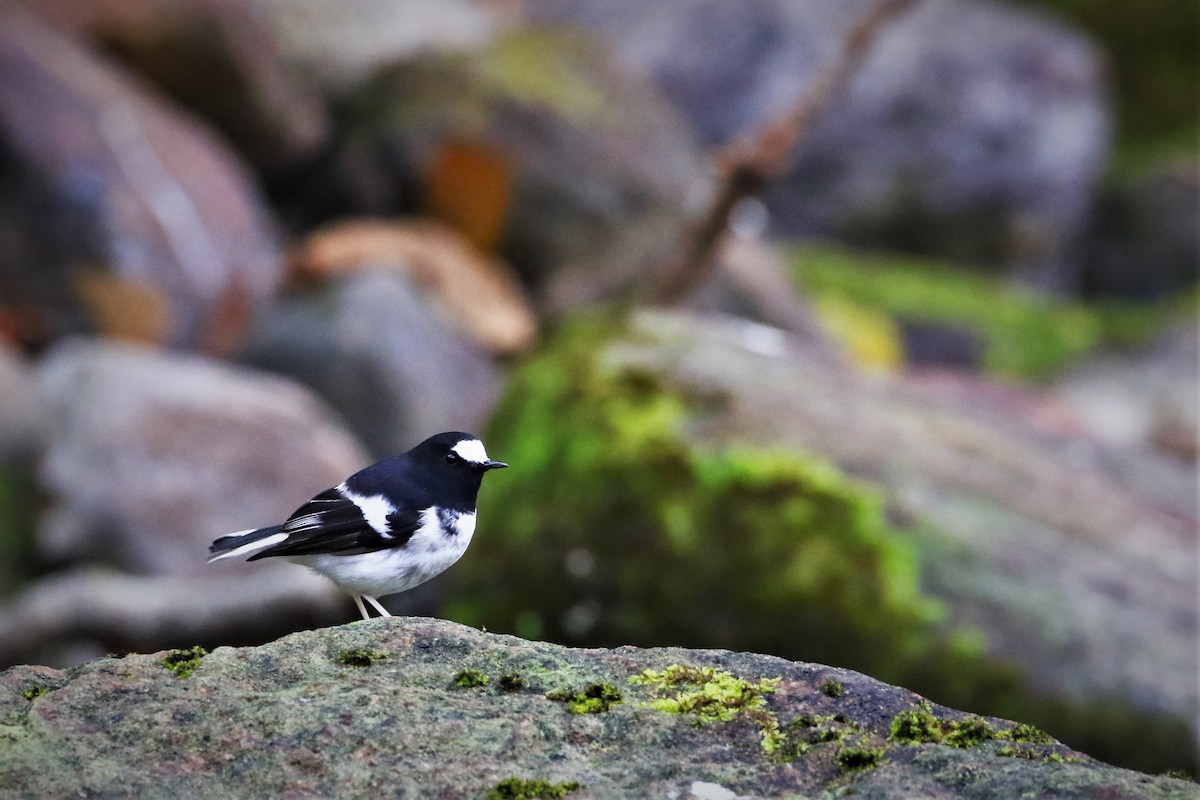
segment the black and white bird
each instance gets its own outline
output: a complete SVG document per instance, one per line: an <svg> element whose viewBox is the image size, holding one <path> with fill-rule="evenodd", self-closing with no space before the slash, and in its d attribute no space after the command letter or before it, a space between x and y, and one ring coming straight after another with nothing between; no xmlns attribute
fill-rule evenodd
<svg viewBox="0 0 1200 800"><path fill-rule="evenodd" d="M445 432L432 437L405 453L373 464L305 503L283 524L237 532L217 539L210 545L210 561L249 555L249 560L280 556L317 571L351 594L364 620L369 616L363 602L364 597L382 616L391 616L376 598L411 589L441 573L461 558L471 541L476 527L476 499L484 473L508 464L490 459L478 437L462 432Z"/></svg>

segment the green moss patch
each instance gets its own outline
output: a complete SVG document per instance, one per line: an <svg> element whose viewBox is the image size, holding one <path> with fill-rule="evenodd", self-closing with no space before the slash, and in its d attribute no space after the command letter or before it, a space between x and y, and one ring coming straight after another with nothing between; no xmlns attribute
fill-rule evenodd
<svg viewBox="0 0 1200 800"><path fill-rule="evenodd" d="M822 693L831 698L840 698L844 693L844 686L841 681L831 679L822 683L819 688Z"/></svg>
<svg viewBox="0 0 1200 800"><path fill-rule="evenodd" d="M790 249L789 258L795 282L814 298L826 329L862 361L891 366L897 351L902 359L902 343L885 341L900 334L896 323L930 323L950 327L981 346L985 370L1002 376L1036 380L1047 379L1104 342L1118 345L1146 343L1178 314L1170 301L1154 304L1085 303L1042 295L1008 281L944 263L902 256L862 252L835 246L807 245Z"/></svg>
<svg viewBox="0 0 1200 800"><path fill-rule="evenodd" d="M613 685L606 683L596 683L579 690L562 690L551 692L545 695L549 700L565 703L569 712L573 714L591 714L607 712L615 705L623 702L623 697L620 691Z"/></svg>
<svg viewBox="0 0 1200 800"><path fill-rule="evenodd" d="M998 736L993 727L984 719L973 716L958 720L938 718L933 712L931 704L925 701L918 708L901 712L894 717L890 725L889 740L897 744L908 745L927 743L937 743L962 748L973 747Z"/></svg>
<svg viewBox="0 0 1200 800"><path fill-rule="evenodd" d="M554 783L538 779L533 780L514 777L510 777L499 782L487 795L487 800L512 800L540 798L560 798L580 788L580 784L574 781Z"/></svg>
<svg viewBox="0 0 1200 800"><path fill-rule="evenodd" d="M667 713L695 717L697 724L727 722L743 717L758 727L762 749L770 756L779 753L789 742L787 735L781 731L778 718L767 706L767 695L776 692L779 678L750 681L715 668L684 665L672 665L661 671L648 670L630 678L630 683L650 688L655 696L641 705Z"/></svg>
<svg viewBox="0 0 1200 800"><path fill-rule="evenodd" d="M776 760L783 762L792 761L806 753L815 746L830 743L843 743L852 738L861 738L862 728L842 714L802 715L783 727L779 741L779 746L773 754Z"/></svg>
<svg viewBox="0 0 1200 800"><path fill-rule="evenodd" d="M337 658L338 663L346 666L365 667L371 666L378 662L387 658L387 654L382 652L366 648L355 648L340 652Z"/></svg>
<svg viewBox="0 0 1200 800"><path fill-rule="evenodd" d="M36 684L22 693L25 699L31 701L46 694L50 691L48 686L41 684Z"/></svg>
<svg viewBox="0 0 1200 800"><path fill-rule="evenodd" d="M648 670L629 679L631 683L649 687L659 696L643 705L668 713L694 715L702 722L729 721L740 715L766 709L766 695L776 691L779 679L766 679L751 681L736 677L725 671L707 667L672 665L661 671Z"/></svg>
<svg viewBox="0 0 1200 800"><path fill-rule="evenodd" d="M995 738L1008 741L1046 745L1055 743L1054 739L1034 725L1027 723L1019 723L1012 728L995 734Z"/></svg>
<svg viewBox="0 0 1200 800"><path fill-rule="evenodd" d="M489 682L488 678L482 671L475 669L469 669L458 672L454 675L451 682L458 687L467 688L474 688L486 686Z"/></svg>
<svg viewBox="0 0 1200 800"><path fill-rule="evenodd" d="M184 679L191 677L199 666L201 661L209 652L202 647L196 645L188 650L171 650L160 664L172 672L177 678Z"/></svg>

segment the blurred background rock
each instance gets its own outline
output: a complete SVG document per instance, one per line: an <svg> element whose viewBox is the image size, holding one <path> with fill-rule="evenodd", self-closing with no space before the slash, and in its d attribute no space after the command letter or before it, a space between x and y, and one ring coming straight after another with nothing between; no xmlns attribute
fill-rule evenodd
<svg viewBox="0 0 1200 800"><path fill-rule="evenodd" d="M1195 772L1198 708L1197 294L1198 206L1197 9L1183 0L974 2L852 0L647 3L525 0L1 0L0 34L0 661L68 665L111 651L263 641L293 629L352 619L352 606L325 583L288 564L204 565L206 542L233 529L269 523L365 464L442 429L476 429L513 468L482 493L480 534L465 559L443 578L388 603L398 613L433 613L496 630L581 645L663 644L744 649L853 667L965 709L1033 721L1073 746L1119 765Z"/></svg>

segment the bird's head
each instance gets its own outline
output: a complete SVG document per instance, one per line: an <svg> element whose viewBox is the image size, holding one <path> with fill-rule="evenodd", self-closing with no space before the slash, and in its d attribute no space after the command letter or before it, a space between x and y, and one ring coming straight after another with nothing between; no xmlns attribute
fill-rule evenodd
<svg viewBox="0 0 1200 800"><path fill-rule="evenodd" d="M462 432L445 432L429 438L412 450L412 458L428 469L434 469L443 474L464 476L471 475L478 477L489 470L507 467L505 462L494 460L489 457L482 442L475 436Z"/></svg>

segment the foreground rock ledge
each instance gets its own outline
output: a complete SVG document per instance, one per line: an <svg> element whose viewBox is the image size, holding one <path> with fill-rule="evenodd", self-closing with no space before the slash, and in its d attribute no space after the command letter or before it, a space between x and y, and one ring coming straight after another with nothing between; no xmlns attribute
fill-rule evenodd
<svg viewBox="0 0 1200 800"><path fill-rule="evenodd" d="M888 742L890 724L897 714L919 708L922 697L850 671L751 654L677 649L578 650L486 633L444 621L394 617L294 634L258 648L219 648L192 665L176 652L102 659L67 672L23 665L0 674L0 796L422 797L483 798L509 778L547 781L575 797L797 797L840 791L866 797L1196 798L1196 784L1110 767L1060 745L990 740L964 747ZM672 665L711 667L750 681L780 679L763 712L707 723L645 706L656 690L629 680L646 669L663 670ZM828 738L788 761L763 751L763 725L774 719L795 738L818 729L788 726L803 715L824 718ZM572 713L565 696L602 683L617 689L625 700L599 713ZM886 748L878 764L857 770L843 752L856 746L863 750ZM949 724L968 715L933 705L931 712ZM1014 726L995 719L987 721L998 732Z"/></svg>

